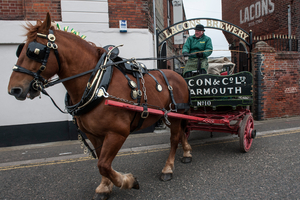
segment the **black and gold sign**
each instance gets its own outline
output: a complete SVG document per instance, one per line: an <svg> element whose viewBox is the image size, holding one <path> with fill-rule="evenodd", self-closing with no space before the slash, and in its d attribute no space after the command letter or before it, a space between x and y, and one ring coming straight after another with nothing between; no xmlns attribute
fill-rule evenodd
<svg viewBox="0 0 300 200"><path fill-rule="evenodd" d="M229 97L238 96L252 96L252 82L253 82L251 73L244 71L246 72L241 72L233 75L223 76L205 74L203 75L199 75L185 79L190 89L191 98L216 97L222 97L231 96Z"/></svg>

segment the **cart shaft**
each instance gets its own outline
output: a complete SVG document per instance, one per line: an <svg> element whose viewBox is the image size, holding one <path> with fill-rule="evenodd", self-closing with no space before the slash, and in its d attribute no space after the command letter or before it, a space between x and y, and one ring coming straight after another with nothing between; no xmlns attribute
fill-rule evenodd
<svg viewBox="0 0 300 200"><path fill-rule="evenodd" d="M204 118L193 116L178 113L170 112L166 114L168 115L166 116L173 118L177 118L189 120L206 123L213 124L222 124L229 125L229 120L225 119L212 119ZM139 112L144 112L144 108L143 107L129 104L115 101L111 100L105 100L105 105L113 106L121 108ZM151 114L163 116L165 113L164 111L150 108L148 108L147 111Z"/></svg>

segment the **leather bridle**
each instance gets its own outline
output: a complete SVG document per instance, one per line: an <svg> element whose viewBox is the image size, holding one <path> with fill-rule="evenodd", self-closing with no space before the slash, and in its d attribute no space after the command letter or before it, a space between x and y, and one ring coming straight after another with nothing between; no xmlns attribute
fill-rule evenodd
<svg viewBox="0 0 300 200"><path fill-rule="evenodd" d="M33 72L25 68L18 65L13 66L13 71L27 74L33 77L34 78L30 85L32 89L38 91L42 91L44 87L44 85L48 83L46 79L41 76L41 74L46 68L47 63L51 49L53 49L58 63L59 69L59 71L61 67L57 48L58 48L57 44L55 42L56 38L54 35L53 30L50 29L48 35L37 33L38 38L39 37L48 39L47 45L44 45L36 41L32 41L28 46L26 53L27 57L40 63L41 63L41 65L37 72ZM19 58L19 53L22 51L18 49L17 57L18 56ZM19 48L24 48L21 46L19 46Z"/></svg>

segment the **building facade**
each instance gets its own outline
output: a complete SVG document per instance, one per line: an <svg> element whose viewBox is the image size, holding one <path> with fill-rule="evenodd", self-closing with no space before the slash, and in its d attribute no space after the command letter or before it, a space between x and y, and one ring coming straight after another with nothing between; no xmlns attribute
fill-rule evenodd
<svg viewBox="0 0 300 200"><path fill-rule="evenodd" d="M239 0L235 1L231 0L222 0L222 16L223 20L229 21L232 23L237 25L245 30L249 32L251 29L255 36L262 36L272 34L288 35L288 17L290 11L291 17L291 35L296 35L299 39L300 35L299 25L300 23L300 1L298 0L244 0L246 1Z"/></svg>
<svg viewBox="0 0 300 200"><path fill-rule="evenodd" d="M253 109L256 119L263 119L280 117L299 116L300 112L300 55L299 51L300 25L300 0L222 0L222 16L224 20L236 25L248 32L252 32L252 47L247 46L236 37L230 34L224 33L232 51L232 61L238 65L236 72L246 70L252 72L254 76L254 88L255 102Z"/></svg>
<svg viewBox="0 0 300 200"><path fill-rule="evenodd" d="M233 0L222 0L222 16L223 20L233 23L248 32L252 32L253 36L252 40L254 44L259 41L264 41L279 51L300 51L298 43L300 36L300 0L248 0L244 1L240 0L235 1ZM231 49L240 50L240 41L234 36L230 34L224 33ZM235 63L239 64L237 54L233 54L231 58L236 59Z"/></svg>
<svg viewBox="0 0 300 200"><path fill-rule="evenodd" d="M0 41L0 67L3 71L0 75L2 82L0 86L1 99L1 103L0 107L3 114L0 121L0 136L5 139L0 142L0 146L7 146L63 140L75 139L77 135L71 116L60 113L52 104L48 97L42 95L41 99L27 100L20 102L15 99L7 93L7 86L13 67L17 60L16 53L17 46L26 40L24 27L28 21L34 25L37 20L44 20L48 11L53 21L59 24L62 28L69 26L68 32L72 29L78 31L80 35L87 35L86 40L94 43L98 46L113 45L117 45L124 44L120 49L120 56L126 58L130 58L134 57L139 58L156 57L155 36L155 28L162 29L168 26L173 20L173 4L172 0L129 0L125 1L117 0L41 0L0 0L0 32L1 36ZM64 108L64 100L65 90L62 84L46 89L60 107ZM155 60L142 62L150 69L157 68L157 62ZM169 44L170 49L169 53L175 53L176 47L172 47L172 40ZM126 23L125 32L120 26L121 21ZM158 26L153 25L156 20ZM155 21L154 18L154 12L156 13Z"/></svg>

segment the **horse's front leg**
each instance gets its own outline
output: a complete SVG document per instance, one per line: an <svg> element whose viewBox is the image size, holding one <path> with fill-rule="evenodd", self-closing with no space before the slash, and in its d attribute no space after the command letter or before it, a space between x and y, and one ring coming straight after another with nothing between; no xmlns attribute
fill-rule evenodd
<svg viewBox="0 0 300 200"><path fill-rule="evenodd" d="M98 200L104 200L109 198L110 193L111 193L113 188L113 184L109 179L104 176L102 176L101 182L99 186L97 187L95 191L96 193L93 198L93 199ZM99 158L100 156L103 144L104 137L100 139L93 136L94 135L88 134L87 133L88 138L89 138L93 145L96 150L97 157Z"/></svg>
<svg viewBox="0 0 300 200"><path fill-rule="evenodd" d="M105 138L102 146L100 155L98 161L98 165L99 171L102 176L101 184L97 187L96 192L94 199L108 199L109 195L112 190L112 186L114 185L122 189L139 189L139 185L135 177L131 174L123 174L116 171L112 169L111 164L116 155L127 138L117 133L108 133Z"/></svg>
<svg viewBox="0 0 300 200"><path fill-rule="evenodd" d="M102 179L100 185L96 188L95 192L96 192L93 198L95 200L103 200L108 199L111 192L112 192L113 184L109 179L103 176L102 175Z"/></svg>

